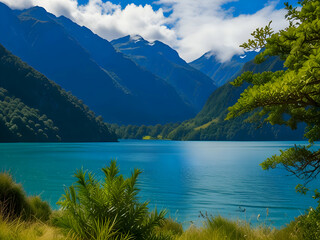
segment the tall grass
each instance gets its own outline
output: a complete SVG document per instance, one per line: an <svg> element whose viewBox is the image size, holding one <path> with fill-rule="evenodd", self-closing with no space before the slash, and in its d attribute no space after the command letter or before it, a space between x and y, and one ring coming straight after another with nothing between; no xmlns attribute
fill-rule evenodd
<svg viewBox="0 0 320 240"><path fill-rule="evenodd" d="M25 221L19 218L13 220L9 220L0 215L0 239L3 240L76 240L76 238L69 236L65 236L60 230L42 222L38 221Z"/></svg>
<svg viewBox="0 0 320 240"><path fill-rule="evenodd" d="M240 221L232 221L219 216L214 217L210 216L206 218L203 224L203 227L198 227L191 225L187 230L182 233L176 234L171 234L170 239L175 240L312 240L304 237L301 233L309 230L305 229L298 228L298 222L294 221L282 229L278 230L274 228L263 226L252 227L248 222Z"/></svg>

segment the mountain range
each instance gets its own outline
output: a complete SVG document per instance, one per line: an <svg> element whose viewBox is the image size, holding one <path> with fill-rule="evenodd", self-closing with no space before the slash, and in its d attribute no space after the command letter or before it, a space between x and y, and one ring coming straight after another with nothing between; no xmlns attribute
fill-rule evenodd
<svg viewBox="0 0 320 240"><path fill-rule="evenodd" d="M190 105L198 112L201 110L207 99L216 88L213 80L200 71L192 67L183 60L174 49L159 41L149 42L138 35L133 36L127 36L111 41L111 44L117 49L131 58L135 63L163 79L169 84L174 87L179 95L186 103Z"/></svg>
<svg viewBox="0 0 320 240"><path fill-rule="evenodd" d="M139 66L128 57L117 51L113 47L107 40L103 39L86 28L80 26L63 16L57 17L40 7L35 7L24 10L12 10L0 2L0 42L10 51L68 91L82 100L95 112L103 117L107 122L123 124L153 124L179 121L187 119L195 115L196 111L180 97L174 88L164 80Z"/></svg>
<svg viewBox="0 0 320 240"><path fill-rule="evenodd" d="M221 63L211 51L189 64L184 61L174 49L159 41L149 42L138 35L123 37L109 42L95 34L86 27L81 27L64 16L58 17L39 7L22 10L12 10L0 2L0 45L0 82L0 141L116 141L117 136L113 132L117 133L120 138L142 138L148 135L155 138L164 138L178 140L301 140L303 135L303 127L293 132L288 127L265 125L260 122L248 123L246 119L250 114L233 120L225 121L229 106L235 103L247 85L236 88L228 83L245 71L261 72L283 70L283 62L275 57L271 57L261 64L255 64L253 60L258 52L248 52L242 56L236 55L229 61Z"/></svg>
<svg viewBox="0 0 320 240"><path fill-rule="evenodd" d="M256 119L252 122L247 122L247 118L252 117L253 113L249 113L240 117L226 121L225 119L228 112L228 107L234 105L239 98L241 93L248 87L248 84L238 87L232 86L229 82L235 79L231 78L224 85L220 87L211 94L202 110L193 118L185 121L179 124L172 124L149 126L109 126L112 129L117 133L120 138L135 138L139 139L144 138L179 140L226 141L239 141L280 140L303 140L304 126L299 125L297 130L293 130L286 126L265 124L260 120ZM246 71L251 71L257 73L267 71L276 71L284 69L283 62L276 57L271 57L261 64L257 64L252 60L244 64L238 75Z"/></svg>

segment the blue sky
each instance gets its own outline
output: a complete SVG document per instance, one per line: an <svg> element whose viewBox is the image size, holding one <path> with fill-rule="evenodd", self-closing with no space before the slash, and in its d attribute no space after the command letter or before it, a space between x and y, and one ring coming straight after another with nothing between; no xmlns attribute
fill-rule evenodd
<svg viewBox="0 0 320 240"><path fill-rule="evenodd" d="M228 9L232 8L231 9L233 10L233 14L234 16L238 16L241 14L252 14L263 8L264 6L268 1L264 0L239 0L237 1L233 1L223 5L223 8ZM136 1L128 0L111 0L110 2L115 3L113 4L121 5L123 9L124 8L129 4L133 3L136 5L144 5L148 4L152 6L155 10L158 10L161 6L161 4L156 4L152 1L144 0L134 0ZM284 2L288 2L288 0L284 1L278 1L276 9L280 9L284 7ZM89 0L78 0L78 3L84 5L82 4L87 4ZM298 1L291 1L292 4ZM106 2L105 0L103 1Z"/></svg>
<svg viewBox="0 0 320 240"><path fill-rule="evenodd" d="M103 0L0 0L13 8L21 9L34 6L41 6L57 16L64 15L80 25L87 27L97 34L109 41L127 35L140 35L148 41L160 40L173 48L187 61L191 61L210 51L212 54L216 55L221 62L228 61L234 54L243 54L243 50L238 46L249 39L252 31L259 27L266 26L271 19L273 29L277 31L286 27L284 4L285 0L158 0L154 1L140 0L112 0L108 1ZM291 4L296 4L298 0L290 0Z"/></svg>

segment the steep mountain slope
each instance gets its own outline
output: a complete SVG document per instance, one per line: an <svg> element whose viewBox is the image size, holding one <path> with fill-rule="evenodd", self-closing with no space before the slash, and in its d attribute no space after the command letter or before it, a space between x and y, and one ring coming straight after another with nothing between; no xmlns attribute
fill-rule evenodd
<svg viewBox="0 0 320 240"><path fill-rule="evenodd" d="M116 135L110 131L100 117L96 118L93 112L79 100L75 97L61 89L58 85L48 79L43 75L32 68L8 51L0 44L0 141L5 142L28 141L75 141L80 142L87 141L117 141Z"/></svg>
<svg viewBox="0 0 320 240"><path fill-rule="evenodd" d="M248 117L253 117L251 114L227 121L224 120L228 112L228 107L233 105L247 86L235 87L227 83L212 93L201 112L195 118L185 121L180 124L171 124L151 126L125 126L109 125L109 127L115 131L120 138L135 138L140 139L144 137L148 139L161 139L184 140L245 140L249 141L260 140L299 140L303 139L304 130L304 126L298 126L298 129L294 131L288 127L268 124L263 125L260 119L252 123L245 121ZM251 61L245 64L240 73L247 71L259 72L268 71L275 71L283 69L283 62L277 58L271 57L263 63L258 65Z"/></svg>
<svg viewBox="0 0 320 240"><path fill-rule="evenodd" d="M142 66L149 71L165 80L174 87L183 100L194 107L198 112L202 108L205 102L212 92L217 88L211 79L201 72L192 67L179 57L178 53L167 45L159 41L149 42L144 39L140 36L127 36L111 41L111 44L117 49L128 56L139 65Z"/></svg>
<svg viewBox="0 0 320 240"><path fill-rule="evenodd" d="M98 114L102 115L106 121L126 124L130 123L137 124L155 124L183 120L194 115L194 111L186 105L173 88L163 80L144 70L122 54L116 52L109 42L92 33L88 28L81 27L64 17L57 17L47 12L43 8L37 7L21 11L13 11L0 2L0 22L6 22L0 26L0 42L9 50L35 68L82 100L93 110Z"/></svg>
<svg viewBox="0 0 320 240"><path fill-rule="evenodd" d="M199 58L190 63L191 66L199 70L214 80L217 86L221 86L231 79L237 76L240 72L245 63L251 61L259 53L252 51L254 52L248 52L244 55L240 56L238 55L233 56L231 60L227 61L228 62L221 63L212 52L208 52Z"/></svg>
<svg viewBox="0 0 320 240"><path fill-rule="evenodd" d="M249 123L244 120L251 114L227 121L224 120L228 111L228 107L233 105L237 100L242 92L249 85L245 85L240 87L235 87L228 83L227 83L216 90L209 98L201 112L193 119L184 122L177 128L170 133L167 137L171 139L182 140L301 140L303 137L304 128L299 126L298 130L292 131L289 127L283 126L273 126L269 124L261 125L261 122ZM271 57L263 63L258 65L253 62L253 60L245 64L240 72L249 71L257 72L283 70L283 62L275 57Z"/></svg>

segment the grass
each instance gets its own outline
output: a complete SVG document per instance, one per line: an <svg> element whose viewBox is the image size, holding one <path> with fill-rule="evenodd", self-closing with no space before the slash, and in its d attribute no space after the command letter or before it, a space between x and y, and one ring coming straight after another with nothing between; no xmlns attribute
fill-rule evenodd
<svg viewBox="0 0 320 240"><path fill-rule="evenodd" d="M297 220L292 222L284 228L279 230L274 228L272 229L264 226L252 227L249 223L241 221L231 221L220 216L207 218L204 222L203 227L198 227L191 225L188 229L184 231L181 224L171 219L166 219L163 224L155 229L155 232L158 237L157 239L168 240L307 240L316 240L320 238L316 236L314 238L305 238L302 233L304 230L299 228ZM44 223L40 221L28 221L17 219L13 221L5 220L0 215L0 240L65 240L86 239L84 238L78 238L60 228L54 226L49 222ZM138 238L130 238L122 237L117 240L134 239ZM94 238L97 239L115 239L111 237L102 238ZM60 215L56 211L54 214Z"/></svg>
<svg viewBox="0 0 320 240"><path fill-rule="evenodd" d="M218 123L219 122L219 118L216 118L214 119L209 122L198 127L194 128L194 130L199 131L197 130L205 129L211 125L213 123Z"/></svg>
<svg viewBox="0 0 320 240"><path fill-rule="evenodd" d="M164 140L162 136L163 135L158 135L157 137L153 137L148 135L145 136L144 137L143 135L142 140Z"/></svg>
<svg viewBox="0 0 320 240"><path fill-rule="evenodd" d="M20 219L16 219L12 221L4 218L3 216L0 216L0 239L3 240L76 240L70 236L63 234L60 229L54 227L42 222L38 221L27 221Z"/></svg>

